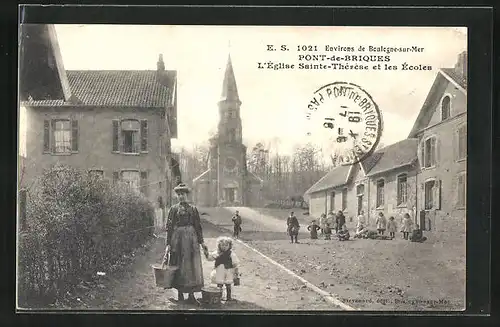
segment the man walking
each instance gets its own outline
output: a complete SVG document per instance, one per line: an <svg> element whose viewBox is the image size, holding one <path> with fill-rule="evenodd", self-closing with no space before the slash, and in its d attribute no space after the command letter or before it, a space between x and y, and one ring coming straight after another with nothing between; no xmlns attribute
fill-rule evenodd
<svg viewBox="0 0 500 327"><path fill-rule="evenodd" d="M240 214L239 216L239 211L237 210L233 216L232 219L233 225L233 237L238 238L239 238L239 233L243 230L241 229L242 221Z"/></svg>

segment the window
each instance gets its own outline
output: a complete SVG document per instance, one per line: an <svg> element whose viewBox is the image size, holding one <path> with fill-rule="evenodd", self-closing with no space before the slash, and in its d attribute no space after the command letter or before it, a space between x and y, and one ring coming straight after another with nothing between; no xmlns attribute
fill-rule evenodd
<svg viewBox="0 0 500 327"><path fill-rule="evenodd" d="M441 205L441 181L437 180L430 180L424 183L424 209L427 210L436 209L434 210L439 210Z"/></svg>
<svg viewBox="0 0 500 327"><path fill-rule="evenodd" d="M384 180L380 180L378 181L377 182L377 191L376 196L377 194L376 201L376 205L377 207L381 207L384 206L384 190L385 184Z"/></svg>
<svg viewBox="0 0 500 327"><path fill-rule="evenodd" d="M133 190L135 191L139 191L140 189L140 175L139 171L122 171L121 176L122 182Z"/></svg>
<svg viewBox="0 0 500 327"><path fill-rule="evenodd" d="M464 208L466 204L466 173L464 172L460 173L457 177L457 207L462 208Z"/></svg>
<svg viewBox="0 0 500 327"><path fill-rule="evenodd" d="M229 129L229 140L230 142L234 142L236 139L236 130L234 128L230 128L232 129Z"/></svg>
<svg viewBox="0 0 500 327"><path fill-rule="evenodd" d="M423 168L427 168L435 166L436 162L436 139L435 137L431 137L427 139L426 139L423 145L423 155L422 153L423 159Z"/></svg>
<svg viewBox="0 0 500 327"><path fill-rule="evenodd" d="M347 190L348 192L347 188L344 188L342 191L342 210L346 210L347 208Z"/></svg>
<svg viewBox="0 0 500 327"><path fill-rule="evenodd" d="M441 116L442 120L445 120L449 118L450 116L450 110L451 100L450 96L446 96L442 99L441 106Z"/></svg>
<svg viewBox="0 0 500 327"><path fill-rule="evenodd" d="M357 192L357 196L363 196L364 194L364 186L365 185L361 184L359 185L358 185L356 189L357 190L356 194Z"/></svg>
<svg viewBox="0 0 500 327"><path fill-rule="evenodd" d="M403 174L397 177L397 205L403 205L407 203L407 174Z"/></svg>
<svg viewBox="0 0 500 327"><path fill-rule="evenodd" d="M467 127L464 123L458 130L458 150L457 152L458 156L457 160L465 159L467 155Z"/></svg>
<svg viewBox="0 0 500 327"><path fill-rule="evenodd" d="M78 120L62 119L53 119L51 120L44 120L44 125L43 148L44 153L61 154L70 154L78 151Z"/></svg>
<svg viewBox="0 0 500 327"><path fill-rule="evenodd" d="M113 120L113 139L112 146L113 152L117 152L129 154L137 154L148 151L148 125L147 120L141 120L126 119L122 120Z"/></svg>

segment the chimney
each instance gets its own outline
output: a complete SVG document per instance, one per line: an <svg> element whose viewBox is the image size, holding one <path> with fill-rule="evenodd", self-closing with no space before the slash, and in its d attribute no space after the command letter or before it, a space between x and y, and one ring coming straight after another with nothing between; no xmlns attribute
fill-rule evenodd
<svg viewBox="0 0 500 327"><path fill-rule="evenodd" d="M458 58L457 63L456 63L454 68L456 73L460 76L461 76L465 79L467 79L467 51L464 51L458 55Z"/></svg>
<svg viewBox="0 0 500 327"><path fill-rule="evenodd" d="M164 71L165 69L165 65L163 59L163 55L161 54L159 54L159 58L157 64L157 69L160 73L160 71Z"/></svg>

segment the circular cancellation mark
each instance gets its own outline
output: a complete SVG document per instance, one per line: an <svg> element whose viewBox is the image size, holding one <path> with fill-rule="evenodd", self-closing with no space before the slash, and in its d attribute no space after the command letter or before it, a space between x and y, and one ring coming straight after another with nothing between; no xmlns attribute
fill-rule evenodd
<svg viewBox="0 0 500 327"><path fill-rule="evenodd" d="M383 130L382 116L377 105L369 94L363 89L355 84L347 82L334 82L317 89L308 104L306 116L310 123L308 135L318 136L323 140L328 140L329 147L340 164L349 165L361 161L372 153L378 144Z"/></svg>

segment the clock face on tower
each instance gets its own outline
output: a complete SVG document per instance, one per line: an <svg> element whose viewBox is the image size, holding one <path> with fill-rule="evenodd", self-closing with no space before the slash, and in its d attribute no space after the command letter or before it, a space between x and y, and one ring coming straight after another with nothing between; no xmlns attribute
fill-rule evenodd
<svg viewBox="0 0 500 327"><path fill-rule="evenodd" d="M224 165L225 169L229 171L234 171L236 169L237 165L237 161L233 158L230 157L226 159Z"/></svg>

